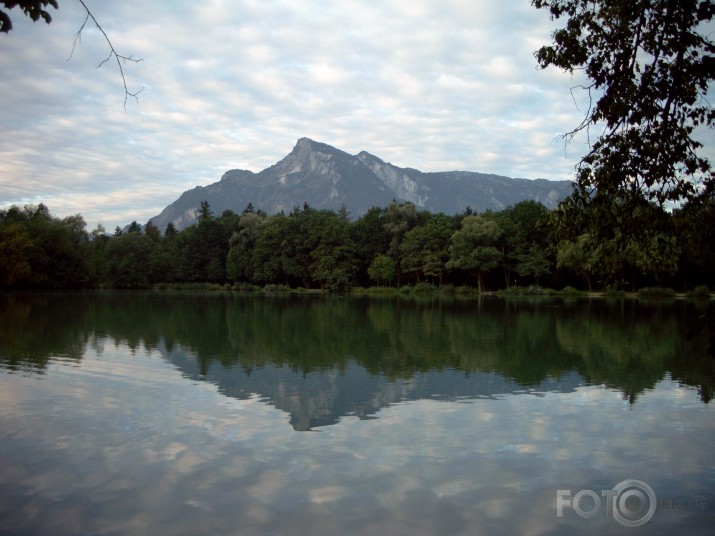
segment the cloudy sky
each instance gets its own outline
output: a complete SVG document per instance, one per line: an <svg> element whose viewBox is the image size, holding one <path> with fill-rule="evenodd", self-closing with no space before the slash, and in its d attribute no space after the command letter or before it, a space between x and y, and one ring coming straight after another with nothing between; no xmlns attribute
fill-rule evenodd
<svg viewBox="0 0 715 536"><path fill-rule="evenodd" d="M102 35L89 25L72 55L73 37L84 21L84 10L76 0L61 0L51 25L32 23L13 9L14 30L0 37L0 69L3 85L0 112L0 206L44 202L56 217L82 213L91 231L100 221L108 230L135 220L144 223L189 188L217 181L226 170L238 168L261 171L289 153L299 138L306 136L354 154L364 150L396 165L430 171L459 169L528 178L571 179L574 164L584 151L583 139L567 146L557 137L577 125L583 116L569 90L580 81L554 69L538 69L532 52L549 41L554 25L546 13L532 8L529 0L319 0L153 1L125 0L116 3L85 0L119 52L144 61L124 65L128 90L142 92L124 105L124 87L115 61L96 69L109 51Z"/></svg>

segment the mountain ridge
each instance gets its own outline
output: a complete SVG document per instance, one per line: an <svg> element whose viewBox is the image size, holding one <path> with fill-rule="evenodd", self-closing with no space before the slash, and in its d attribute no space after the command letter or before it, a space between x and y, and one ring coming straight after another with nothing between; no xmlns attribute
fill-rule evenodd
<svg viewBox="0 0 715 536"><path fill-rule="evenodd" d="M500 210L523 200L536 200L551 208L571 192L571 181L551 181L544 179L520 179L468 171L449 171L425 172L412 168L402 168L389 163L366 151L353 155L329 145L303 137L298 140L291 152L275 164L257 173L249 170L235 169L226 171L217 182L185 191L179 198L149 220L163 230L169 222L180 230L196 222L200 202L206 199L215 215L229 209L239 214L250 203L256 208L270 214L289 211L306 203L314 208L336 210L345 205L353 217L361 217L370 207L385 207L392 201L411 202L423 210L453 214L461 212L468 206L478 212L489 209Z"/></svg>

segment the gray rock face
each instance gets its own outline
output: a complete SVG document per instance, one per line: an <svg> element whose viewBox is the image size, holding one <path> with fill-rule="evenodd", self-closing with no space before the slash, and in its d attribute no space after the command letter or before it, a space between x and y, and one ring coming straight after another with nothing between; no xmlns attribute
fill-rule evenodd
<svg viewBox="0 0 715 536"><path fill-rule="evenodd" d="M185 192L151 221L163 231L170 222L180 230L196 222L198 206L202 200L208 201L215 216L228 209L240 214L249 203L269 214L289 212L295 207L301 207L306 203L316 209L328 209L337 210L344 204L355 219L371 208L387 206L393 199L402 202L412 202L418 207L429 211L450 214L460 213L468 206L478 212L489 209L499 210L523 200L537 200L550 209L570 193L572 183L568 181L528 180L464 171L425 173L415 169L394 166L364 151L354 156L326 144L302 137L288 155L274 165L258 173L245 170L231 170L226 172L218 182L204 187L199 186Z"/></svg>

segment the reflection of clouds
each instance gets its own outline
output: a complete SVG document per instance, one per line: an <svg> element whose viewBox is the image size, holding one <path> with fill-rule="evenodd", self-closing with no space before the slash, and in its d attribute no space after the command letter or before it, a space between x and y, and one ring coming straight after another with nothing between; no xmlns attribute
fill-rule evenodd
<svg viewBox="0 0 715 536"><path fill-rule="evenodd" d="M85 356L80 367L51 367L45 378L0 375L0 443L8 457L0 467L0 489L12 484L23 504L0 505L0 533L14 522L32 532L83 532L220 533L403 534L541 533L580 531L609 532L620 529L605 519L555 518L555 489L605 489L630 476L652 484L659 494L676 479L692 494L707 489L713 434L714 409L697 402L696 392L663 380L631 407L618 392L598 387L582 387L571 393L546 393L539 398L525 394L462 402L419 400L384 407L372 421L348 417L316 433L296 433L287 425L287 415L255 397L243 401L221 395L213 384L186 380L175 368L138 350L133 357L121 344L117 350ZM678 520L679 512L661 512L658 524Z"/></svg>

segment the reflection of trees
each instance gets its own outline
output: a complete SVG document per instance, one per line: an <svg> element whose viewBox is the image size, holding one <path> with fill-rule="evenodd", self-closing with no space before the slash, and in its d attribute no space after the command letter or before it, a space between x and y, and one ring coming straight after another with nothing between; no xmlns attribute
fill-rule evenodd
<svg viewBox="0 0 715 536"><path fill-rule="evenodd" d="M498 372L526 386L535 385L547 378L558 378L562 372L574 369L574 357L564 353L553 336L554 328L554 311L527 303L512 303L501 301L496 301L491 304L485 304L478 314L470 316L456 316L450 319L450 338L453 350L459 358L460 365L465 371L486 370Z"/></svg>
<svg viewBox="0 0 715 536"><path fill-rule="evenodd" d="M9 368L42 369L56 355L80 359L86 346L107 337L132 348L171 349L178 344L197 357L199 371L204 375L213 367L240 367L246 374L265 366L285 367L304 376L312 372L343 372L352 360L370 374L404 381L426 371L455 370L467 375L478 372L494 372L525 386L533 386L576 370L588 382L620 389L631 401L670 372L674 380L699 388L703 402L712 399L714 362L698 350L699 341L686 344L685 330L696 315L687 302L646 307L633 302L611 304L600 299L588 302L486 300L482 302L392 298L344 298L336 296L255 296L219 294L124 293L62 294L7 295L0 297L0 360Z"/></svg>
<svg viewBox="0 0 715 536"><path fill-rule="evenodd" d="M634 401L637 395L647 389L653 388L658 381L662 379L670 363L676 355L682 336L678 320L671 310L654 309L644 313L636 309L637 302L631 302L629 314L624 314L612 304L604 303L602 307L591 311L575 307L570 309L570 314L558 316L556 323L556 335L561 347L580 356L578 370L589 383L602 384L622 390L627 398Z"/></svg>
<svg viewBox="0 0 715 536"><path fill-rule="evenodd" d="M64 359L81 360L89 334L81 325L73 324L67 320L80 318L86 315L86 303L75 300L68 300L66 304L58 300L51 294L28 297L22 295L9 294L0 296L0 363L12 370L29 370L40 372L46 367L52 358L60 357Z"/></svg>
<svg viewBox="0 0 715 536"><path fill-rule="evenodd" d="M681 349L677 358L670 365L669 369L673 379L687 385L696 386L702 401L706 403L713 399L714 394L715 362L715 311L709 303L698 306L698 316L688 327L685 338L685 343Z"/></svg>
<svg viewBox="0 0 715 536"><path fill-rule="evenodd" d="M462 371L467 374L479 371L497 372L524 385L534 385L550 377L558 377L562 371L574 368L568 361L574 358L562 352L553 336L554 315L538 309L516 310L507 302L500 300L490 300L477 309L474 302L442 303L438 301L421 303L404 301L397 307L390 303L370 304L369 317L378 331L386 334L390 342L390 353L383 353L380 362L368 362L364 364L373 370L394 377L411 376L414 372L449 368Z"/></svg>

